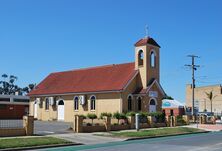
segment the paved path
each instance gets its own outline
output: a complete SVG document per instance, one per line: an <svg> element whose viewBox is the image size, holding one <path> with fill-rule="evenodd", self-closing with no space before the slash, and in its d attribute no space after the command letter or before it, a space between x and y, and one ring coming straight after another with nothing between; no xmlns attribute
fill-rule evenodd
<svg viewBox="0 0 222 151"><path fill-rule="evenodd" d="M34 124L34 134L41 135L59 134L74 132L69 130L70 128L71 123L62 122L54 121L35 121Z"/></svg>
<svg viewBox="0 0 222 151"><path fill-rule="evenodd" d="M197 124L199 125L195 124L190 124L192 125L188 125L184 127L190 127L195 128L199 127L197 128L202 129L208 131L222 131L222 124L215 125L209 124Z"/></svg>
<svg viewBox="0 0 222 151"><path fill-rule="evenodd" d="M71 141L71 142L84 144L86 145L97 144L101 144L105 143L114 142L124 141L126 139L115 138L111 137L97 136L92 133L68 133L66 134L59 134L51 135L51 136L60 138Z"/></svg>
<svg viewBox="0 0 222 151"><path fill-rule="evenodd" d="M222 132L211 132L209 133L195 134L187 135L175 136L158 138L139 140L130 141L116 142L108 143L104 144L90 145L75 146L59 148L47 149L44 150L55 151L73 151L77 150L98 151L222 151Z"/></svg>

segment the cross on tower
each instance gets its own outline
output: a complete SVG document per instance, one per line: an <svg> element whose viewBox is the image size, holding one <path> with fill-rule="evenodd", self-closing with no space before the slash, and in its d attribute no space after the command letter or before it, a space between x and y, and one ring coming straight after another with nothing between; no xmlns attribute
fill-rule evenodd
<svg viewBox="0 0 222 151"><path fill-rule="evenodd" d="M145 36L147 39L148 35L148 25L146 25L145 28L145 34L146 34Z"/></svg>

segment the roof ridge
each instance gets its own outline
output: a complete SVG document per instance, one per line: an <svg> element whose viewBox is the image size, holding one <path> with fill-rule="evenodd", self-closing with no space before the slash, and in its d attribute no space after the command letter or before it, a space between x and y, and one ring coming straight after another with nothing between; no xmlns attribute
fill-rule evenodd
<svg viewBox="0 0 222 151"><path fill-rule="evenodd" d="M113 64L101 65L89 67L82 68L70 70L65 71L53 72L50 74L63 73L68 72L81 71L95 69L103 68L115 66L122 65L131 64L136 62L129 62L127 63Z"/></svg>

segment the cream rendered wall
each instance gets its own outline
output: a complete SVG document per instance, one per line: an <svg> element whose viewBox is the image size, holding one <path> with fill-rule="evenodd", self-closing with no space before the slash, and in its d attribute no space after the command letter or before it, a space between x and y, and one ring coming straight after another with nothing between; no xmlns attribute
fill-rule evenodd
<svg viewBox="0 0 222 151"><path fill-rule="evenodd" d="M208 98L207 97L206 92L209 93L211 91L213 91L213 95L216 96L213 100L212 103L213 112L221 113L222 111L222 96L221 89L222 91L221 85L215 85L211 86L197 87L195 89L195 100L199 101L199 111L202 112L206 108L209 113L211 110L211 104ZM191 107L192 105L192 89L191 85L187 85L186 88L186 106Z"/></svg>
<svg viewBox="0 0 222 151"><path fill-rule="evenodd" d="M79 104L79 110L77 111L74 110L74 97L80 95L72 95L62 96L56 97L56 100L63 100L64 102L64 121L68 122L72 122L74 118L74 115L79 115L81 114L86 115L89 113L94 113L99 117L102 112L108 112L113 113L118 111L119 113L120 111L120 105L121 107L120 100L120 93L105 93L103 94L95 94L86 95L87 101L87 103L83 106ZM49 106L49 110L45 110L45 101L46 97L41 97L42 102L42 106L39 106L38 104L38 120L49 121L53 120L57 120L57 106ZM90 98L92 95L96 96L96 110L92 111L91 109L90 111ZM31 97L30 102L30 115L34 115L34 103L35 97Z"/></svg>

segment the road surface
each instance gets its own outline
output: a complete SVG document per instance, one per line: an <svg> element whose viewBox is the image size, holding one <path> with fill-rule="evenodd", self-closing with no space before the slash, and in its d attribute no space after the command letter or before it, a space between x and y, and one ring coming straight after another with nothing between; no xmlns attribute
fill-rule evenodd
<svg viewBox="0 0 222 151"><path fill-rule="evenodd" d="M167 137L149 139L137 140L119 142L115 142L103 144L91 145L73 146L69 147L57 148L46 149L44 150L57 151L73 151L77 150L98 151L222 151L222 132L212 132L208 133L196 134Z"/></svg>

